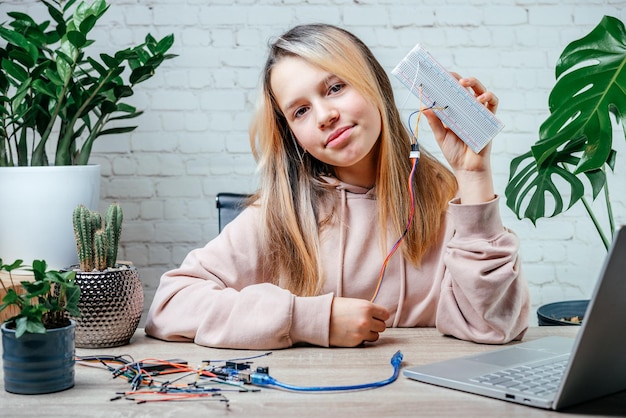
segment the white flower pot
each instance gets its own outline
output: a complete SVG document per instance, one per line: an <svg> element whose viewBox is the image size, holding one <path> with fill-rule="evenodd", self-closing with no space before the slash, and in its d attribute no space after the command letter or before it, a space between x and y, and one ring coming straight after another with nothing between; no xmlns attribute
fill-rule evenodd
<svg viewBox="0 0 626 418"><path fill-rule="evenodd" d="M0 194L1 198L0 211L0 256L4 263L11 263L17 259L22 259L27 264L31 264L34 259L45 259L50 269L60 269L77 263L77 254L72 225L72 212L77 205L83 204L93 210L98 209L100 184L100 165L87 165L82 166L14 167L0 167Z"/></svg>

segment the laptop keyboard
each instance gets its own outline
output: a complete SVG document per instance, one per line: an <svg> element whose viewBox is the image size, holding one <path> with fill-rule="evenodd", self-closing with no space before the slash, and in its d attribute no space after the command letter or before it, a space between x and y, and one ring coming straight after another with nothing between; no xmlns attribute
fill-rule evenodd
<svg viewBox="0 0 626 418"><path fill-rule="evenodd" d="M520 366L492 373L487 374L470 379L471 381L482 384L509 390L536 395L548 395L557 391L559 385L568 362L568 360L563 360L558 362L537 366Z"/></svg>

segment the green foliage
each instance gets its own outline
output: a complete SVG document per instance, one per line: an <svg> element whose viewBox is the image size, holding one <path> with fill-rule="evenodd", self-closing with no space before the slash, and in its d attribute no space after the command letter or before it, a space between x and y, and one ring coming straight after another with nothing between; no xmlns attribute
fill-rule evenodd
<svg viewBox="0 0 626 418"><path fill-rule="evenodd" d="M102 52L98 57L88 56L87 51L95 42L87 37L109 7L104 0L82 1L76 4L76 0L42 0L51 19L39 23L24 13L15 11L6 14L12 19L0 26L0 36L8 43L0 49L0 166L45 166L51 163L46 152L46 144L56 134L54 165L84 165L88 163L94 141L100 136L130 132L137 127L119 125L105 129L109 122L123 123L143 113L121 100L133 95L135 86L151 77L162 62L175 56L167 53L175 41L172 34L158 41L149 33L142 44L115 52L112 56Z"/></svg>
<svg viewBox="0 0 626 418"><path fill-rule="evenodd" d="M80 270L86 272L96 270L101 271L106 269L115 267L121 233L123 217L121 206L117 203L113 203L108 207L103 226L101 213L95 211L91 211L83 205L78 205L73 212L73 224L78 256L80 264Z"/></svg>
<svg viewBox="0 0 626 418"><path fill-rule="evenodd" d="M616 153L612 145L612 132L611 115L626 129L624 111L626 107L626 31L622 22L616 18L604 16L600 23L586 36L569 44L562 53L557 63L555 73L557 81L549 96L550 115L540 127L538 140L529 151L511 161L509 182L505 190L508 206L521 218L529 218L534 224L540 217L552 217L566 211L579 201L583 202L604 243L608 247L609 241L584 196L589 195L594 199L604 190L611 235L615 232L608 190L606 168L615 169ZM564 205L564 196L569 196L569 202ZM560 191L559 184L569 187Z"/></svg>
<svg viewBox="0 0 626 418"><path fill-rule="evenodd" d="M15 327L17 339L26 332L33 333L45 333L47 329L63 327L70 324L69 316L79 317L80 313L78 306L80 295L80 288L74 283L75 271L60 272L55 270L47 270L47 263L43 260L34 260L32 267L27 269L34 273L34 281L22 281L20 284L24 292L17 292L13 279L12 271L17 269L26 268L21 259L5 266L0 258L0 269L9 273L11 287L7 288L2 281L2 286L6 293L0 305L0 311L10 306L15 306L20 312L6 321L9 325Z"/></svg>

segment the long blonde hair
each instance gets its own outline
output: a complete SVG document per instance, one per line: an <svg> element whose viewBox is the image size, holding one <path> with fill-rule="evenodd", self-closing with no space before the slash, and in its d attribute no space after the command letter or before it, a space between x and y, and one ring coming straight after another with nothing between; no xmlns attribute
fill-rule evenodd
<svg viewBox="0 0 626 418"><path fill-rule="evenodd" d="M325 220L319 218L319 206L330 202L329 184L320 177L333 174L333 168L304 153L293 136L271 90L270 79L273 67L285 56L296 56L340 78L377 106L381 115L382 131L377 144L379 148L376 187L382 247L386 245L387 224L398 237L405 231L410 211L410 198L407 184L411 169L409 157L409 134L403 124L396 106L389 78L368 47L354 35L338 27L324 24L295 26L271 44L268 58L265 65L257 110L250 129L250 143L260 171L260 187L257 197L261 208L262 252L268 273L274 282L298 295L307 296L319 294L324 281L319 255L319 230ZM438 240L447 204L456 192L456 182L452 172L423 150L414 179L415 217L402 246L402 255L418 266L429 247Z"/></svg>

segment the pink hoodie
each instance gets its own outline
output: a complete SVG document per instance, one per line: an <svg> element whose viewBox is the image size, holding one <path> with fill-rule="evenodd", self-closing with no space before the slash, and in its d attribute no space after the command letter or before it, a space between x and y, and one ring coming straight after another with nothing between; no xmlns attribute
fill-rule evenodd
<svg viewBox="0 0 626 418"><path fill-rule="evenodd" d="M203 346L250 349L278 349L301 343L328 346L331 303L334 296L371 299L385 255L380 250L376 199L373 191L339 182L336 189L341 203L330 226L325 227L321 236L321 256L325 280L322 295L313 297L299 297L269 282L260 263L259 244L259 208L249 206L215 238L203 247L190 252L180 267L163 275L149 312L145 328L147 334L164 340L191 341ZM419 268L405 261L399 250L389 261L381 288L375 303L385 306L391 314L386 326L399 327L437 327L441 333L462 339L483 343L505 343L522 337L528 325L529 309L529 291L521 274L517 236L503 227L499 212L499 197L491 202L475 205L450 204L440 242L429 250ZM399 237L390 235L387 242L392 245Z"/></svg>

